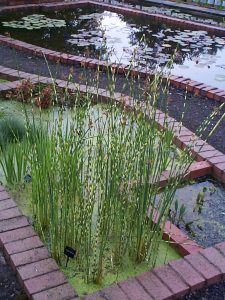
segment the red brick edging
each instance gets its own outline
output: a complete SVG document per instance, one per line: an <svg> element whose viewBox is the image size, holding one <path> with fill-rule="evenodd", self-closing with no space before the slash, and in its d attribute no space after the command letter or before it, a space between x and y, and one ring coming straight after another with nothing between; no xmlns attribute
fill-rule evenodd
<svg viewBox="0 0 225 300"><path fill-rule="evenodd" d="M84 298L87 300L115 299L126 300L130 299L135 300L139 299L148 300L155 299L159 300L166 299L177 299L192 291L205 287L224 279L225 271L225 241L213 247L208 248L197 253L186 256L185 258L173 261L166 265L153 269L152 271L143 273L135 277L119 283Z"/></svg>
<svg viewBox="0 0 225 300"><path fill-rule="evenodd" d="M32 227L17 207L16 203L12 200L7 192L0 185L0 245L3 249L5 257L16 273L19 281L21 285L25 290L30 299L38 300L53 299L75 299L77 295L74 289L72 288L54 260L50 256L49 252L37 235Z"/></svg>

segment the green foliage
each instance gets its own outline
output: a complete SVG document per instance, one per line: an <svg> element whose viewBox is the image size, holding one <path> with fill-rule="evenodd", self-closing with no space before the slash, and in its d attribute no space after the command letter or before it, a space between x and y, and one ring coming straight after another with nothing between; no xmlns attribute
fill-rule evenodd
<svg viewBox="0 0 225 300"><path fill-rule="evenodd" d="M17 145L13 144L8 144L6 148L0 153L0 165L5 175L5 179L8 185L13 186L11 185L23 184L24 180L24 177L27 171L28 167L28 144L24 142L22 144L18 143Z"/></svg>
<svg viewBox="0 0 225 300"><path fill-rule="evenodd" d="M21 20L18 21L2 22L2 25L5 27L15 28L22 29L31 30L35 30L43 28L58 28L67 26L65 20L52 19L48 18L43 15L37 14L32 14L34 15L29 15L25 17L22 17Z"/></svg>
<svg viewBox="0 0 225 300"><path fill-rule="evenodd" d="M15 117L9 116L3 116L1 117L0 118L0 147L2 148L6 147L9 143L17 142L22 140L26 132L25 123L19 119Z"/></svg>
<svg viewBox="0 0 225 300"><path fill-rule="evenodd" d="M204 187L201 192L198 193L196 200L196 204L194 208L194 211L196 211L200 214L202 210L205 200L205 194L207 190L207 189L208 188Z"/></svg>
<svg viewBox="0 0 225 300"><path fill-rule="evenodd" d="M27 121L27 132L26 139L16 147L11 148L3 155L2 164L6 178L9 184L20 182L29 168L32 180L32 206L34 225L49 246L52 255L59 263L63 262L63 250L66 244L77 249L76 270L82 273L85 281L101 284L108 265L116 272L124 264L125 256L137 263L148 262L149 267L153 267L157 259L159 243L162 236L162 227L166 220L176 187L179 182L180 170L185 171L190 161L185 152L177 156L173 144L173 135L169 128L163 132L159 132L154 119L155 111L152 111L152 116L147 123L141 113L137 115L126 111L122 111L114 105L92 107L88 96L84 107L75 105L71 112L60 110L54 114L53 120L47 122L48 133L43 129L47 126L40 121L38 129L33 118ZM161 174L169 166L170 173L179 174L161 194L159 202L156 198L159 188L158 184ZM159 213L159 217L155 224L150 221L154 216L156 207ZM18 170L18 161L22 162ZM72 114L70 119L67 114Z"/></svg>

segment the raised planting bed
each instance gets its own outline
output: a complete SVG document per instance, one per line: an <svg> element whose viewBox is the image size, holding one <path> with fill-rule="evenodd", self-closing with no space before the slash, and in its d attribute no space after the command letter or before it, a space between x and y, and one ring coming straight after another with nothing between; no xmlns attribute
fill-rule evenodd
<svg viewBox="0 0 225 300"><path fill-rule="evenodd" d="M169 244L162 241L164 226L167 217L169 204L172 199L172 191L188 172L188 169L193 161L185 151L180 151L173 145L173 132L165 123L163 131L159 131L154 119L158 112L151 106L150 113L153 117L147 121L142 116L117 108L114 102L105 106L92 106L90 101L97 100L90 95L82 96L78 91L74 94L66 94L62 101L62 94L57 95L64 109L55 108L43 113L34 106L7 101L1 103L3 115L1 120L8 120L0 126L10 124L9 128L14 128L17 138L5 130L1 143L1 151L2 181L6 183L11 194L23 211L29 218L54 257L77 290L80 295L100 289L117 280L122 280L179 257ZM39 103L37 92L33 89L33 98L28 99L31 81L19 86L23 93L21 97L17 90L16 98L21 101ZM161 175L167 171L168 187L161 192L168 203L162 202L156 204L155 199L161 187ZM63 253L65 246L72 246L76 251L76 258L65 267L66 259ZM50 96L53 90L47 93L46 87L39 86L42 90L41 95ZM15 217L16 211L9 211L10 217ZM186 238L186 244L193 243ZM23 128L25 119L28 124ZM20 111L25 110L25 117ZM141 232L136 231L141 225ZM194 243L195 251L199 248ZM81 282L90 283L82 286ZM65 108L72 105L71 110ZM18 121L13 117L17 115ZM156 219L156 208L158 212Z"/></svg>
<svg viewBox="0 0 225 300"><path fill-rule="evenodd" d="M135 163L135 173L131 175L133 162L141 152L137 143L132 157L128 158L129 152L126 143L133 138L139 140L139 136L134 136L141 133L140 123L136 121L136 116L128 113L123 114L116 109L108 106L96 106L88 108L77 108L71 111L67 110L61 114L57 109L44 113L41 125L44 129L47 123L50 136L60 128L68 144L71 136L67 129L73 127L74 136L71 141L71 150L61 143L55 146L59 136L49 144L63 152L52 158L48 156L47 152L41 154L45 166L43 170L48 177L40 173L42 162L38 162L38 169L24 158L26 150L29 157L32 152L32 142L36 143L37 136L32 132L32 141L27 150L27 142L22 142L18 145L14 144L2 151L1 161L6 177L1 179L8 184L10 193L24 213L31 219L39 233L48 245L53 256L60 262L62 269L80 294L94 291L112 283L148 270L152 262L136 261L135 254L127 254L125 248L122 260L116 253L123 246L117 236L122 229L119 225L122 217L124 227L128 226L128 218L132 217L132 224L139 209L140 194L137 190L139 185L141 191L144 180L138 170L141 165ZM166 169L174 171L181 168L180 163L180 153L171 144L159 166L159 175ZM180 256L166 243L160 242L157 252L157 260L153 263L158 265ZM2 110L5 115L22 116L21 111L23 107L20 103L6 102L1 103ZM51 207L50 202L58 212L49 224L65 224L61 227L57 226L62 238L60 243L58 233L51 233L54 227L48 229L47 223L49 219L48 211ZM66 260L63 254L63 249L68 244L76 248L77 254L76 260L70 262L67 268L65 268ZM107 228L107 236L103 237L103 221L106 217L112 221L107 226L114 227L114 218L117 218L116 225L112 233ZM32 110L35 114L34 119L37 127L39 123L40 111L27 107L28 118L33 119ZM148 182L154 178L155 190L160 177L154 173L149 174ZM53 194L49 193L49 174L55 184ZM160 146L160 150L156 150L160 137L155 140L154 153L166 148L166 144ZM93 278L93 273L100 263L100 277ZM69 150L68 162L63 155L61 163L65 164L63 173L63 167L58 159ZM61 182L69 180L65 192L60 186ZM104 246L101 264L98 260L99 250ZM150 128L144 120L144 132L150 133ZM107 160L107 156L116 157L121 154L117 161ZM89 283L93 280L95 284L85 285L80 284L88 278ZM74 154L73 144L83 148ZM8 165L9 156L15 163L14 167ZM156 223L153 227L147 224L150 232L160 224ZM172 137L167 136L164 141L172 143ZM125 232L122 232L122 240L126 245ZM52 170L51 160L53 158L56 169ZM40 211L46 206L46 211L42 217ZM104 182L110 173L110 183ZM108 192L102 190L106 184L109 188ZM88 251L87 261L83 261L86 251ZM161 234L159 230L155 241L159 239ZM108 142L113 145L107 151ZM119 164L122 168L116 175ZM132 193L138 202L133 202ZM46 143L44 147L41 151L47 150ZM58 125L62 117L62 126ZM81 145L79 141L84 133ZM20 170L18 158L22 164ZM90 269L85 273L88 264ZM46 163L50 163L48 171ZM45 182L47 190L43 190ZM102 244L104 237L106 245ZM34 156L31 161L36 162ZM79 224L77 231L75 224ZM143 183L137 184L140 179ZM121 141L116 140L121 136ZM177 155L176 162L173 158ZM109 233L110 239L106 240ZM99 175L93 175L99 171ZM154 195L151 199L154 203ZM89 220L85 219L89 214ZM119 248L115 248L118 242ZM103 156L102 162L101 159L101 152ZM110 204L109 210L105 211ZM59 213L62 208L63 214ZM153 132L149 137L154 136ZM91 201L85 204L86 200ZM127 162L130 166L126 167ZM43 216L48 215L47 219ZM56 221L55 217L60 218ZM85 193L94 193L89 195ZM74 173L70 173L74 169ZM32 199L36 199L34 203ZM42 205L39 201L43 201Z"/></svg>
<svg viewBox="0 0 225 300"><path fill-rule="evenodd" d="M121 63L125 66L134 60L133 66L138 63L138 67L148 72L152 71L156 65L163 67L169 62L177 46L178 50L172 65L172 74L185 76L175 79L178 85L184 80L184 88L192 78L192 91L194 86L200 86L199 77L204 85L199 88L204 90L209 83L217 93L224 93L224 65L223 61L225 40L218 35L224 35L223 29L202 25L190 26L193 30L187 29L188 21L179 22L175 19L167 17L163 18L150 13L102 4L92 2L92 6L97 8L76 8L77 4L49 5L46 9L50 10L39 15L31 13L23 13L10 15L0 18L4 22L0 33L9 32L11 36L41 47L36 53L43 50L42 46L50 49L54 52L43 51L48 56L49 53L54 60L61 60L59 51L71 54L71 62L74 54L80 53L82 57L87 55L90 59L98 57ZM28 51L32 49L31 45L24 45L11 41L20 48ZM76 62L81 62L82 58L77 56ZM133 52L136 47L136 56L133 60ZM52 8L61 10L52 13ZM32 32L32 35L26 35L25 32ZM64 10L68 7L74 10ZM96 22L101 18L101 23ZM116 36L120 33L120 39ZM93 67L96 64L93 59ZM111 50L110 55L106 54ZM68 61L66 56L64 61ZM169 28L167 23L171 24Z"/></svg>
<svg viewBox="0 0 225 300"><path fill-rule="evenodd" d="M103 287L131 276L136 278L102 290L97 294L89 297L100 298L106 296L111 300L116 293L120 299L127 299L133 289L146 300L159 295L159 289L145 288L156 284L164 294L164 298L173 295L177 297L186 294L192 285L196 288L208 283L216 282L222 277L217 261L213 261L213 272L207 273L211 264L211 258L206 250L195 256L190 255L184 263L194 277L196 261L200 261L198 267L198 280L187 283L185 275L178 275L182 262L178 261L156 269L151 273L146 271L153 266L158 265L174 258L178 255L168 244L172 245L184 255L202 250L198 246L169 221L169 212L173 199L173 191L177 190L185 178L196 178L210 173L213 169L207 162L191 163L189 153L200 160L203 153L216 151L198 140L191 152L188 144L194 135L183 127L179 128L179 123L145 103L137 103L130 97L116 93L111 95L106 91L56 80L57 86L66 89L67 93L60 93L59 101L49 102L62 105L63 110L56 106L44 112L35 107L43 102L37 101L39 88L46 97L50 95L40 83L32 94L32 105L8 101L1 103L4 113L15 115L21 120L24 116L22 110L27 112L28 135L19 140L13 140L3 150L0 158L4 166L8 166L5 173L9 191L34 226L47 247L80 295ZM34 295L32 299L43 299L44 295L56 295L58 290L63 295L62 289L58 287L53 273L59 269L45 254L46 263L40 260L39 274L35 275L28 265L21 268L15 266L28 294ZM148 238L151 232L151 255L149 260L142 260L143 251L138 260L135 253L136 243L133 239L137 231L141 216L145 220L142 227ZM24 241L16 242L16 248L6 245L5 250L9 258L17 264L14 255L22 251L30 251L31 241L35 244L35 248L44 247L39 239L25 238ZM13 204L12 208L5 208L5 213L0 214L4 221L22 217ZM76 251L76 259L69 261L66 268L66 258L63 253L65 246L72 246ZM129 245L126 235L128 227L132 244L131 250L127 251L127 246L121 260L117 245L121 245L120 251L124 250L120 239ZM67 286L69 295L66 299L71 299L73 295L64 278L60 277L60 286ZM50 78L33 76L32 79L46 84ZM213 250L221 261L223 267L223 255L217 250ZM189 151L180 151L174 146L173 141L183 148ZM24 102L29 102L27 98L21 97L17 92L17 99ZM102 103L92 106L96 101L107 102L107 105ZM172 285L173 280L178 281L180 286ZM81 284L88 277L90 284ZM116 108L114 104L122 106L124 110ZM162 202L156 201L160 192L161 198ZM170 243L162 242L162 237L170 241ZM103 255L101 260L99 249L103 249ZM92 268L91 273L86 273L87 267ZM47 281L46 286L42 284L44 277ZM185 139L175 136L180 133ZM29 78L29 74L23 73L24 77ZM99 269L95 272L96 261ZM88 260L83 259L88 252ZM14 157L15 165L10 164ZM166 279L170 273L171 281ZM147 151L151 145L153 151ZM48 272L43 278L37 278ZM138 296L133 291L133 298ZM96 231L99 225L102 230ZM47 292L48 288L55 291ZM146 204L141 200L146 198ZM169 201L163 205L165 199ZM204 270L201 264L203 260Z"/></svg>

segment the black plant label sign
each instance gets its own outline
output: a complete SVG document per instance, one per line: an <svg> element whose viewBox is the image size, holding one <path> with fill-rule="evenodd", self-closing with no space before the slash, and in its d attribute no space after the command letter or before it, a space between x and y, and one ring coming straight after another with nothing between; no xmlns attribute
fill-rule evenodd
<svg viewBox="0 0 225 300"><path fill-rule="evenodd" d="M71 248L73 247L66 246L64 250L64 254L69 258L74 258L76 255L76 249Z"/></svg>

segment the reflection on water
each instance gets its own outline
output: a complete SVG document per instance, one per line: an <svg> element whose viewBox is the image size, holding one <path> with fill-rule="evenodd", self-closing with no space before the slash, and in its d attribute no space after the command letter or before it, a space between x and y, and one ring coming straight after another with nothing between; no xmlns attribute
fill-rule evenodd
<svg viewBox="0 0 225 300"><path fill-rule="evenodd" d="M151 70L157 66L162 67L168 63L176 50L176 53L172 67L172 74L181 75L220 88L225 89L225 38L211 36L205 31L193 31L186 29L182 29L153 21L135 17L128 17L120 14L104 11L89 9L75 9L72 11L63 11L46 13L47 18L66 20L66 27L58 28L43 28L36 30L19 29L0 26L0 32L3 33L8 30L12 37L45 47L78 55L86 55L90 57L101 57L101 59L106 59L106 55L110 61L128 64L132 62L135 54L135 60L139 67L143 67ZM19 14L0 18L3 21L20 20L23 15Z"/></svg>

